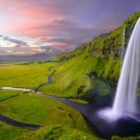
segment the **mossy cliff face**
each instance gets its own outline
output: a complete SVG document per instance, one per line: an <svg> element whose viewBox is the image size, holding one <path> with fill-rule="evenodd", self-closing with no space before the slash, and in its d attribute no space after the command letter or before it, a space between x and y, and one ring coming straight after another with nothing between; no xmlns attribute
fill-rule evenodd
<svg viewBox="0 0 140 140"><path fill-rule="evenodd" d="M112 87L109 88L110 83L117 83L119 75L120 75L120 70L122 62L122 44L125 44L125 49L126 49L131 33L137 20L140 16L140 12L138 12L128 19L118 28L111 32L101 35L87 43L82 45L78 48L72 51L58 56L57 58L58 62L58 66L56 68L56 72L53 78L53 82L50 86L46 86L41 89L43 92L47 92L58 96L73 97L80 97L90 92L92 95L96 92L99 92L104 95L107 95ZM123 36L124 33L124 38Z"/></svg>
<svg viewBox="0 0 140 140"><path fill-rule="evenodd" d="M102 77L105 79L114 80L112 81L117 81L117 80L119 76L121 64L121 60L122 60L120 56L121 56L122 47L123 35L124 30L125 32L125 41L124 39L125 49L127 45L132 31L137 20L140 16L140 12L137 12L131 17L126 20L123 24L123 25L113 31L102 35L85 44L81 45L82 46L73 51L60 56L60 60L65 60L69 61L74 57L78 59L80 57L78 56L83 56L86 61L87 58L87 62L89 57L96 59L97 63L96 68L90 71L97 74L97 76ZM100 72L101 70L99 69L102 69L102 72Z"/></svg>

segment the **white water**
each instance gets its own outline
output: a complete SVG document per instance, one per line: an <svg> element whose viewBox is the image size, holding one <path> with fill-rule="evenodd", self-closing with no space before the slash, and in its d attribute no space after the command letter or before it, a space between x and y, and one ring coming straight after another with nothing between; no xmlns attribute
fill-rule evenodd
<svg viewBox="0 0 140 140"><path fill-rule="evenodd" d="M140 69L140 17L137 22L130 38L127 50L125 56L124 61L121 72L120 78L118 84L116 95L113 106L112 111L113 109L113 114L124 114L124 112L131 113L137 113L136 100L137 94L137 89L139 77Z"/></svg>
<svg viewBox="0 0 140 140"><path fill-rule="evenodd" d="M125 51L125 36L126 28L125 26L123 32L122 37L122 41L121 54L121 59L124 59Z"/></svg>
<svg viewBox="0 0 140 140"><path fill-rule="evenodd" d="M120 118L120 117L127 116L133 117L136 119L138 118L133 114L137 114L138 113L137 108L137 98L136 100L137 94L137 89L140 72L140 17L137 22L130 38L129 42L124 59L124 61L122 67L121 73L118 84L117 88L116 95L113 106L112 108L107 108L103 110L97 112L97 115L101 118L106 120L107 121L111 122L116 120Z"/></svg>

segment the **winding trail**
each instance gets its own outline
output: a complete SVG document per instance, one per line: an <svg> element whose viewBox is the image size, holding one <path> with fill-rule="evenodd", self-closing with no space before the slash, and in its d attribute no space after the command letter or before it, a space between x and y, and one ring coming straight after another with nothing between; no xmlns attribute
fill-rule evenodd
<svg viewBox="0 0 140 140"><path fill-rule="evenodd" d="M0 120L6 123L7 124L14 126L21 127L26 129L35 130L39 129L41 126L40 125L30 124L25 123L17 121L3 115L0 115Z"/></svg>
<svg viewBox="0 0 140 140"><path fill-rule="evenodd" d="M55 69L48 77L48 81L39 85L37 88L33 89L21 88L5 87L1 87L0 90L12 90L23 91L23 93L19 94L13 95L4 99L1 99L0 102L3 102L7 100L12 99L19 96L24 95L25 95L25 94L30 92L35 93L41 96L44 96L44 94L38 91L39 89L48 84L51 84L52 82L52 78L56 71ZM4 115L0 114L0 120L6 123L7 124L14 126L20 127L32 130L36 130L40 128L41 127L40 125L30 124L25 123L17 121L8 117Z"/></svg>
<svg viewBox="0 0 140 140"><path fill-rule="evenodd" d="M87 105L74 102L67 99L62 98L47 94L39 91L35 91L34 89L21 88L7 87L1 87L0 90L14 90L26 92L29 93L27 92L31 92L43 97L50 98L67 105L77 110L83 114L84 116L88 116L88 112L92 112L90 111L93 110L93 108L89 105L87 103ZM16 121L5 116L1 115L0 116L0 120L6 123L11 125L20 127L24 128L31 129L35 130L41 127L40 125L36 125L28 124ZM18 96L11 97L12 98L19 96L21 95L16 95ZM10 99L10 97L9 97L8 99ZM7 100L6 99L4 100L3 101ZM0 102L2 102L1 100Z"/></svg>
<svg viewBox="0 0 140 140"><path fill-rule="evenodd" d="M17 97L22 95L20 94L25 95L27 93L31 92L40 96L56 100L57 101L69 106L80 112L85 118L88 122L90 122L94 124L93 119L93 111L94 113L96 109L92 105L86 104L81 104L73 101L67 100L69 99L62 98L47 94L48 93L44 93L40 91L39 91L42 87L48 84L52 84L52 78L56 71L53 71L48 77L48 81L39 85L39 86L34 89L24 88L5 87L1 87L0 90L12 90L23 91L23 93L15 95L12 96L4 99L0 100L0 102L4 102L4 101ZM5 123L10 125L19 127L32 130L36 130L40 128L41 127L42 127L41 125L29 124L25 124L27 123L17 121L13 119L7 117L1 114L0 115L0 121L6 122Z"/></svg>
<svg viewBox="0 0 140 140"><path fill-rule="evenodd" d="M4 115L0 114L0 120L5 123L10 125L23 128L31 130L36 130L40 128L41 127L43 127L41 125L31 124L26 123L17 121ZM29 92L30 92L34 91L31 89L17 88L6 87L2 87L1 89L0 87L0 90L12 90L23 91L23 93L19 94L14 95L1 100L0 101L0 102L4 102L5 101L16 97L21 96L21 94L23 95Z"/></svg>
<svg viewBox="0 0 140 140"><path fill-rule="evenodd" d="M54 96L38 91L33 90L33 89L20 88L6 87L2 87L4 88L0 88L0 90L17 90L27 92L32 92L37 95L56 100L73 108L80 112L85 118L92 129L93 127L93 132L97 134L97 136L99 136L103 138L112 139L110 138L114 135L121 135L127 137L131 134L135 136L136 135L135 130L137 130L137 134L139 134L140 130L140 123L136 122L138 121L133 121L131 118L127 120L123 119L117 121L117 123L111 124L109 123L108 125L108 121L104 121L104 120L99 118L99 117L96 113L97 108L91 105L87 104L82 104L71 101L67 99L61 98ZM28 129L35 130L39 129L41 127L40 125L36 125L28 124L16 121L2 115L0 115L0 120L10 125L19 127ZM128 133L127 131L128 129Z"/></svg>

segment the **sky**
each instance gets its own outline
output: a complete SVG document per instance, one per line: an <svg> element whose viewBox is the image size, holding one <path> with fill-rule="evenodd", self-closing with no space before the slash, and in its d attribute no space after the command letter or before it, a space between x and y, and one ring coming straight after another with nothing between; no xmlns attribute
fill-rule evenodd
<svg viewBox="0 0 140 140"><path fill-rule="evenodd" d="M48 54L52 54L59 52L64 52L73 49L77 47L81 44L86 42L101 34L112 30L120 26L123 22L123 21L136 12L140 10L140 0L78 0L0 0L0 55L31 55L44 53Z"/></svg>

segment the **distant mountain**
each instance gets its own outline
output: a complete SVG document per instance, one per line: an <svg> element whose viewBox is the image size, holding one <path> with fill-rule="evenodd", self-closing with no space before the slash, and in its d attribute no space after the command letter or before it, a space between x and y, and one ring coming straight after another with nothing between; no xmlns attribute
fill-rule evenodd
<svg viewBox="0 0 140 140"><path fill-rule="evenodd" d="M27 61L36 61L47 60L51 60L53 59L59 54L66 52L68 50L61 50L56 48L48 47L46 49L45 47L46 51L44 53L40 53L32 55L0 55L0 63L7 62L12 62Z"/></svg>
<svg viewBox="0 0 140 140"><path fill-rule="evenodd" d="M24 55L26 56L22 56L10 55L0 56L0 63L7 62L12 62L27 61L35 61L46 60L50 60L55 58L55 56L51 56L53 55L49 56L46 54L37 54L35 55L28 56Z"/></svg>

